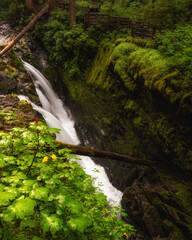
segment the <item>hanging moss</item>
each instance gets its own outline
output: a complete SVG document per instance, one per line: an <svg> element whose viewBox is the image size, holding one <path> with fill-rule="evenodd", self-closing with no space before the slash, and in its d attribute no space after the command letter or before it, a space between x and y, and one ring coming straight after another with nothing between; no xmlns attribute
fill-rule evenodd
<svg viewBox="0 0 192 240"><path fill-rule="evenodd" d="M114 45L102 43L100 47L97 54L95 59L91 70L87 78L87 84L95 84L106 89L110 88L111 83L110 82L110 78L108 78L108 68L113 58L113 53L112 55L113 47L113 46Z"/></svg>

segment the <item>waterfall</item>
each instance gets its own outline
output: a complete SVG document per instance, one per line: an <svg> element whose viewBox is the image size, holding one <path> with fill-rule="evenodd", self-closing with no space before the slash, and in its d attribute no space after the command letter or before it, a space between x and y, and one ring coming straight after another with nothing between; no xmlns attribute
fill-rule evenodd
<svg viewBox="0 0 192 240"><path fill-rule="evenodd" d="M24 66L28 72L31 76L33 80L42 105L42 108L36 105L30 101L30 102L35 110L42 114L48 126L61 129L61 132L57 136L57 140L67 143L76 145L80 143L76 132L74 126L74 120L68 108L64 106L62 102L55 93L47 79L35 68L29 64L23 61ZM83 168L86 174L91 175L94 180L93 182L94 186L100 189L107 197L108 202L112 205L117 207L120 203L122 197L122 193L118 190L110 183L106 173L103 167L99 165L96 165L92 159L88 157L79 157L82 159L77 161ZM22 99L29 101L28 97L22 96L18 96Z"/></svg>

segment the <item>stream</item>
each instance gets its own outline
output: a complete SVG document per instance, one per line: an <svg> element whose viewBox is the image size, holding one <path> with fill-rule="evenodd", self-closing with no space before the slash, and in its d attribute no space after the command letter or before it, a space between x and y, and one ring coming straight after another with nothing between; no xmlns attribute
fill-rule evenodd
<svg viewBox="0 0 192 240"><path fill-rule="evenodd" d="M65 143L77 145L80 144L80 141L75 130L74 125L75 121L72 116L70 111L67 107L63 105L62 101L58 97L56 93L55 93L47 79L34 67L28 63L22 61L25 68L30 75L35 85L42 107L38 106L33 103L25 96L19 96L19 98L27 101L31 103L34 109L42 115L46 122L49 127L62 129L61 130L56 139ZM122 197L122 192L118 190L111 184L103 167L94 163L94 161L89 157L85 157L79 156L80 160L78 160L79 165L84 169L85 173L92 176L94 186L102 191L107 197L108 202L113 206L120 206Z"/></svg>

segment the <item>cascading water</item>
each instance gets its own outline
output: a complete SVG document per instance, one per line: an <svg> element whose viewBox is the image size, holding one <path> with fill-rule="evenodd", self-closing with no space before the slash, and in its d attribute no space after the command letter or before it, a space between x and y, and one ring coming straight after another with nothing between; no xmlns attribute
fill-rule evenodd
<svg viewBox="0 0 192 240"><path fill-rule="evenodd" d="M42 105L42 108L32 103L33 108L37 111L41 113L48 125L48 126L61 129L60 134L57 134L57 140L67 143L76 145L80 143L75 130L74 126L74 122L71 115L69 110L65 107L60 99L56 95L47 79L42 75L39 71L29 64L23 61L24 66L31 76L33 80ZM111 205L116 206L120 205L120 203L122 196L122 192L113 187L108 178L103 167L95 164L91 158L87 157L82 157L78 162L84 169L87 174L91 175L94 180L94 186L100 189L107 197L108 201ZM23 99L29 101L26 97L20 95L20 99Z"/></svg>

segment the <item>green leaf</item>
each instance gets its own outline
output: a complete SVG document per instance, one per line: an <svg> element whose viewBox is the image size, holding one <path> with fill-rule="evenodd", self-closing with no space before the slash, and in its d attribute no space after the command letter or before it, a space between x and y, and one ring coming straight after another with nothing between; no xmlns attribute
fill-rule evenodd
<svg viewBox="0 0 192 240"><path fill-rule="evenodd" d="M45 199L46 201L47 197L48 199L49 189L42 187L38 188L35 188L37 189L31 191L29 196L32 198L40 200Z"/></svg>
<svg viewBox="0 0 192 240"><path fill-rule="evenodd" d="M7 165L8 162L8 165L15 164L16 162L16 158L12 156L7 156L3 154L0 154L0 167L2 168L6 165Z"/></svg>
<svg viewBox="0 0 192 240"><path fill-rule="evenodd" d="M30 189L38 182L35 180L33 180L29 179L30 180L26 179L28 180L24 180L22 183L24 187L25 186Z"/></svg>
<svg viewBox="0 0 192 240"><path fill-rule="evenodd" d="M35 228L38 223L37 224L36 220L32 220L31 217L28 217L24 218L21 222L21 226L20 224L21 228L26 228L27 227L31 228Z"/></svg>
<svg viewBox="0 0 192 240"><path fill-rule="evenodd" d="M14 236L14 240L28 240L28 239L24 234L20 233L18 233L18 234Z"/></svg>
<svg viewBox="0 0 192 240"><path fill-rule="evenodd" d="M17 195L17 193L13 192L3 191L5 192L1 192L0 197L0 206L4 206L9 204L9 202L15 199Z"/></svg>
<svg viewBox="0 0 192 240"><path fill-rule="evenodd" d="M86 217L81 217L77 218L71 218L67 223L72 231L77 231L81 233L83 233L86 229L86 228L92 224L92 222Z"/></svg>
<svg viewBox="0 0 192 240"><path fill-rule="evenodd" d="M33 215L34 213L34 208L36 205L36 201L31 199L32 198L25 198L21 197L20 199L15 200L15 202L7 208L7 211L10 216L13 220L14 218L21 219L22 219L27 216Z"/></svg>
<svg viewBox="0 0 192 240"><path fill-rule="evenodd" d="M34 132L28 131L27 131L22 134L22 135L24 143L24 144L28 144L27 143L35 140L36 138L37 140L37 136Z"/></svg>
<svg viewBox="0 0 192 240"><path fill-rule="evenodd" d="M49 216L44 216L42 219L41 224L43 228L43 231L44 233L50 230L51 234L54 235L55 233L63 228L63 220L56 215L57 214L53 214Z"/></svg>
<svg viewBox="0 0 192 240"><path fill-rule="evenodd" d="M9 177L8 182L11 183L12 186L15 186L19 184L20 182L21 184L21 180L26 179L27 179L26 173L25 175L23 172L21 172L13 171L12 174L13 175Z"/></svg>
<svg viewBox="0 0 192 240"><path fill-rule="evenodd" d="M6 164L4 160L5 159L0 158L0 168L3 168Z"/></svg>
<svg viewBox="0 0 192 240"><path fill-rule="evenodd" d="M0 192L4 192L3 191L5 187L6 186L0 183Z"/></svg>
<svg viewBox="0 0 192 240"><path fill-rule="evenodd" d="M36 236L31 239L33 240L43 240L43 239Z"/></svg>
<svg viewBox="0 0 192 240"><path fill-rule="evenodd" d="M16 127L14 128L12 128L11 131L13 134L19 136L17 135L21 136L19 135L24 132L25 130L26 132L26 128L22 128Z"/></svg>
<svg viewBox="0 0 192 240"><path fill-rule="evenodd" d="M81 210L83 207L81 202L77 201L71 201L66 205L69 207L72 214L80 215L81 211Z"/></svg>
<svg viewBox="0 0 192 240"><path fill-rule="evenodd" d="M67 201L68 200L67 196L63 194L60 194L56 196L55 199L57 199L60 204L64 207L66 206L64 205Z"/></svg>

